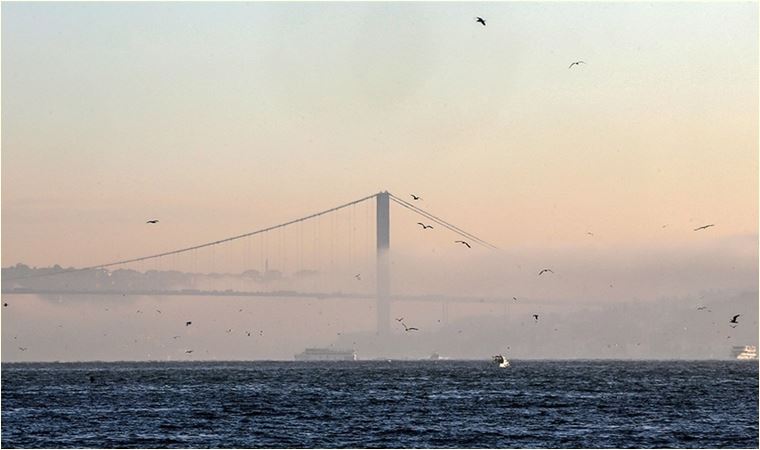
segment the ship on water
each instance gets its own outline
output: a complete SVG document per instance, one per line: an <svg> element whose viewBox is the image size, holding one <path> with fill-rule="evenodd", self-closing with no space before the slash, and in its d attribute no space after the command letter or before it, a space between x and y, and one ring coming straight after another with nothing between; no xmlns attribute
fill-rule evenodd
<svg viewBox="0 0 760 450"><path fill-rule="evenodd" d="M357 360L356 352L352 349L341 349L319 348L306 348L303 352L295 355L295 361L353 361Z"/></svg>
<svg viewBox="0 0 760 450"><path fill-rule="evenodd" d="M758 360L757 347L753 345L747 345L745 346L736 346L732 347L732 357L738 360Z"/></svg>

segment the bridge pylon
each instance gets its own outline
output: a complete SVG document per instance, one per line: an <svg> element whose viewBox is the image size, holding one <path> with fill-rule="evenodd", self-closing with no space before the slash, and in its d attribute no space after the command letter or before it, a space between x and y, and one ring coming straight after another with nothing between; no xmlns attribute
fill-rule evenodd
<svg viewBox="0 0 760 450"><path fill-rule="evenodd" d="M376 301L377 333L382 336L389 336L390 328L390 212L389 203L390 197L389 192L386 191L376 194L376 223L377 245L377 256L376 267L377 273L376 280Z"/></svg>

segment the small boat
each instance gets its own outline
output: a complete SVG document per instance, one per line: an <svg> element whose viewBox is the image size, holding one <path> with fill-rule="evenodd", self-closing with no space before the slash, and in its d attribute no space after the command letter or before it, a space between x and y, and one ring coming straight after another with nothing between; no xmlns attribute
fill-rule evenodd
<svg viewBox="0 0 760 450"><path fill-rule="evenodd" d="M504 356L500 355L497 355L493 356L493 363L497 365L501 368L505 368L510 367L510 362Z"/></svg>

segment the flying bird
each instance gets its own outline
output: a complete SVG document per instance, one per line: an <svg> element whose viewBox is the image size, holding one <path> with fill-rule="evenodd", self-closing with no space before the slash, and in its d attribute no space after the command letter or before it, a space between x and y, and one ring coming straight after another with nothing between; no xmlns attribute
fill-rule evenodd
<svg viewBox="0 0 760 450"><path fill-rule="evenodd" d="M514 301L518 301L518 299L517 298L513 296L512 298Z"/></svg>
<svg viewBox="0 0 760 450"><path fill-rule="evenodd" d="M594 234L595 233L590 232L586 232L586 234L592 236L593 238Z"/></svg>
<svg viewBox="0 0 760 450"><path fill-rule="evenodd" d="M27 347L19 347L19 350L22 351L22 352L27 350Z"/></svg>
<svg viewBox="0 0 760 450"><path fill-rule="evenodd" d="M8 303L7 302L3 304L4 307L8 307Z"/></svg>
<svg viewBox="0 0 760 450"><path fill-rule="evenodd" d="M159 223L159 220L155 219L151 220L150 220L145 223L149 224L154 224Z"/></svg>
<svg viewBox="0 0 760 450"><path fill-rule="evenodd" d="M187 350L184 352L188 354L193 353L193 350Z"/></svg>
<svg viewBox="0 0 760 450"><path fill-rule="evenodd" d="M711 227L716 226L713 224L708 224L694 229L694 231L697 231L705 229Z"/></svg>
<svg viewBox="0 0 760 450"><path fill-rule="evenodd" d="M415 327L407 327L402 321L402 325L404 326L406 332L413 331L419 331L419 329Z"/></svg>
<svg viewBox="0 0 760 450"><path fill-rule="evenodd" d="M695 309L702 311L700 310L704 310L708 308L705 306L700 306Z"/></svg>
<svg viewBox="0 0 760 450"><path fill-rule="evenodd" d="M160 310L156 309L156 312L160 314L162 313Z"/></svg>
<svg viewBox="0 0 760 450"><path fill-rule="evenodd" d="M405 319L402 317L394 319L397 320L399 322L401 322Z"/></svg>
<svg viewBox="0 0 760 450"><path fill-rule="evenodd" d="M356 274L355 276L354 274L354 278L355 278L360 281L361 281L361 276L360 274Z"/></svg>
<svg viewBox="0 0 760 450"><path fill-rule="evenodd" d="M426 225L420 222L416 223L424 228L422 229L429 229L427 228L433 229L433 226L431 225Z"/></svg>
<svg viewBox="0 0 760 450"><path fill-rule="evenodd" d="M486 20L480 17L476 17L475 20L477 23L481 23L484 26L486 26Z"/></svg>
<svg viewBox="0 0 760 450"><path fill-rule="evenodd" d="M546 268L540 271L538 275L540 276L541 275L546 272L549 272L554 273L553 270Z"/></svg>
<svg viewBox="0 0 760 450"><path fill-rule="evenodd" d="M414 194L410 194L413 199L413 200L417 201L415 200L422 200L422 198L421 197Z"/></svg>
<svg viewBox="0 0 760 450"><path fill-rule="evenodd" d="M190 326L192 323L192 321L187 321L185 325L186 326Z"/></svg>
<svg viewBox="0 0 760 450"><path fill-rule="evenodd" d="M535 319L536 323L539 319L539 315L537 314L533 314L532 317Z"/></svg>
<svg viewBox="0 0 760 450"><path fill-rule="evenodd" d="M571 63L569 67L567 68L572 68L574 65L587 64L583 61L578 61Z"/></svg>
<svg viewBox="0 0 760 450"><path fill-rule="evenodd" d="M456 243L460 243L464 244L464 245L468 247L466 248L471 248L470 244L465 241L459 240L453 242Z"/></svg>
<svg viewBox="0 0 760 450"><path fill-rule="evenodd" d="M729 322L731 323L738 324L737 318L741 316L741 314L737 314L736 316L735 314Z"/></svg>

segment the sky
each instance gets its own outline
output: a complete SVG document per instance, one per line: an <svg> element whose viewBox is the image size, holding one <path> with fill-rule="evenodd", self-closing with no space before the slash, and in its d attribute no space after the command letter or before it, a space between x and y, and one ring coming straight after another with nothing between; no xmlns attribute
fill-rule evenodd
<svg viewBox="0 0 760 450"><path fill-rule="evenodd" d="M757 290L758 199L758 7L754 2L686 2L292 3L68 3L22 2L2 4L2 265L81 267L172 250L256 230L385 190L409 200L411 192L422 196L421 207L498 246L504 252L495 257L477 249L477 262L446 246L457 236L440 234L432 244L419 241L416 217L393 205L392 246L400 264L422 270L420 262L447 261L421 278L398 276L397 285L412 291L439 286L459 292L473 289L451 279L453 269L478 282L482 292L500 291L509 280L533 297L608 298L609 293L588 288L595 272L607 268L619 278L634 267L625 299L684 295L704 289ZM553 288L521 284L512 271L541 269L549 257L575 267L576 276ZM664 261L681 261L680 277L663 277L655 268ZM241 266L219 262L215 270L239 271ZM697 233L692 229L708 223L715 226ZM148 219L160 219L159 227L144 224ZM476 15L486 18L486 27L475 22ZM361 208L350 217L360 223Z"/></svg>

